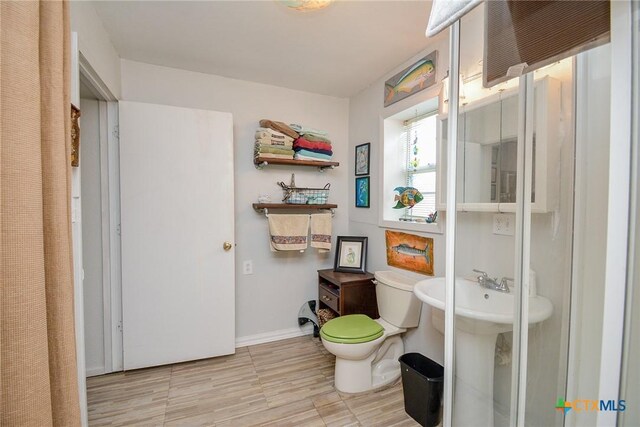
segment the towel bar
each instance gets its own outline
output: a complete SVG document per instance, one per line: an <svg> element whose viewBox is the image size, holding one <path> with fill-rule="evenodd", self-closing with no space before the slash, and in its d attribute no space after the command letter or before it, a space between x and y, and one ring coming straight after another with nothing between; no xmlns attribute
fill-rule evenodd
<svg viewBox="0 0 640 427"><path fill-rule="evenodd" d="M263 208L261 209L257 209L255 210L262 211L263 214L264 212L265 217L269 218L268 217L269 215L268 208ZM334 217L335 217L335 210L330 208L331 209L325 209L328 210L331 212L331 216Z"/></svg>
<svg viewBox="0 0 640 427"><path fill-rule="evenodd" d="M278 210L301 211L330 211L333 218L335 215L335 209L339 206L335 204L320 204L316 205L306 204L297 204L275 203L253 203L252 205L255 210L260 213L264 213L268 218L269 210Z"/></svg>

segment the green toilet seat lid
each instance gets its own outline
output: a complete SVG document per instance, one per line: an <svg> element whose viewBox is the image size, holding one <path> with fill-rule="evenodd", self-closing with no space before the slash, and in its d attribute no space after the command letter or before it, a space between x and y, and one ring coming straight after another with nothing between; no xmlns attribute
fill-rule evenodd
<svg viewBox="0 0 640 427"><path fill-rule="evenodd" d="M338 343L349 343L353 344L367 342L375 340L383 335L384 329L381 325L365 315L361 314L355 314L338 317L327 322L322 328L320 332L322 338L328 341Z"/></svg>

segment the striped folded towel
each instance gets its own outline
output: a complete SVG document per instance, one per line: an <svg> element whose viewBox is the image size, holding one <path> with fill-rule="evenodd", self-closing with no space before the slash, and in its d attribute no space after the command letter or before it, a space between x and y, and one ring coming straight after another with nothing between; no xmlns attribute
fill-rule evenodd
<svg viewBox="0 0 640 427"><path fill-rule="evenodd" d="M276 140L269 139L264 137L256 139L256 143L258 143L264 145L268 145L290 149L293 147L293 143L288 141Z"/></svg>
<svg viewBox="0 0 640 427"><path fill-rule="evenodd" d="M269 153L260 153L259 155L255 155L255 158L262 158L285 159L292 160L294 156L290 155L277 154Z"/></svg>
<svg viewBox="0 0 640 427"><path fill-rule="evenodd" d="M282 133L269 128L261 128L256 129L255 138L260 139L262 138L274 141L279 141L293 143L293 138Z"/></svg>
<svg viewBox="0 0 640 427"><path fill-rule="evenodd" d="M265 153L278 154L294 156L294 150L282 148L270 145L259 144L255 144L255 150L254 150L256 154L263 154Z"/></svg>

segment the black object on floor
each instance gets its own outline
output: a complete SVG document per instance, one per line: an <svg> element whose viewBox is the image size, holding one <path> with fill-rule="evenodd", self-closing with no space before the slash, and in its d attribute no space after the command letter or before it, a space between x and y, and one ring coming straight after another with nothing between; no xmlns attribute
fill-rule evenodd
<svg viewBox="0 0 640 427"><path fill-rule="evenodd" d="M313 323L314 329L313 336L318 338L319 334L318 320L316 314L316 300L311 300L304 304L300 309L298 315L298 322L300 326L301 326L309 322Z"/></svg>
<svg viewBox="0 0 640 427"><path fill-rule="evenodd" d="M419 353L407 353L398 358L401 366L405 411L423 427L435 427L440 423L442 416L442 404L444 367Z"/></svg>

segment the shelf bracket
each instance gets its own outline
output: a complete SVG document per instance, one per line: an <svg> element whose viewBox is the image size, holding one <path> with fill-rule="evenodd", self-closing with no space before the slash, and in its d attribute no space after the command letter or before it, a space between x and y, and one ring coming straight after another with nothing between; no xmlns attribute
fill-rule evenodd
<svg viewBox="0 0 640 427"><path fill-rule="evenodd" d="M268 162L264 161L259 163L254 163L255 168L259 170L261 170L265 168L268 164Z"/></svg>
<svg viewBox="0 0 640 427"><path fill-rule="evenodd" d="M334 165L330 165L328 166L318 166L318 171L322 173L324 173L326 169L334 169L335 167Z"/></svg>

